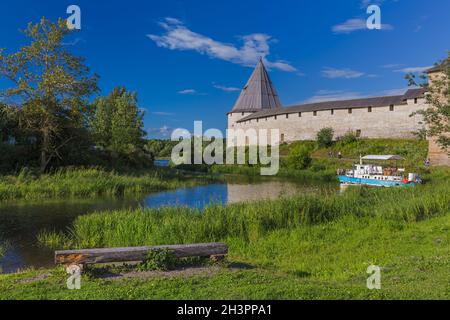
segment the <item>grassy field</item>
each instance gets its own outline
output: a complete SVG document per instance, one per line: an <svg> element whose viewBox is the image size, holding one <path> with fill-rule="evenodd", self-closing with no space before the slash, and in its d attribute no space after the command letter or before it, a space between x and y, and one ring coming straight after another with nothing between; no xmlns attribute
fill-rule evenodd
<svg viewBox="0 0 450 320"><path fill-rule="evenodd" d="M207 182L209 178L191 177L185 175L181 176L168 170L160 169L148 172L132 174L122 174L110 172L95 168L89 169L62 169L50 174L36 175L31 174L24 170L19 174L15 176L0 176L0 201L19 199L24 199L28 200L75 197L84 198L92 198L100 196L112 196L133 195L145 192L149 192L173 189L184 186L191 186Z"/></svg>
<svg viewBox="0 0 450 320"><path fill-rule="evenodd" d="M30 271L12 275L0 275L0 299L450 299L450 284L448 280L448 271L450 267L450 213L437 217L415 222L407 222L402 219L387 219L380 217L369 217L343 216L329 223L269 231L263 236L250 242L233 236L226 239L230 247L228 264L195 274L174 276L170 275L134 279L104 280L89 273L83 277L81 290L71 291L66 288L67 274L61 269ZM373 264L382 267L382 289L373 291L366 289L367 267Z"/></svg>

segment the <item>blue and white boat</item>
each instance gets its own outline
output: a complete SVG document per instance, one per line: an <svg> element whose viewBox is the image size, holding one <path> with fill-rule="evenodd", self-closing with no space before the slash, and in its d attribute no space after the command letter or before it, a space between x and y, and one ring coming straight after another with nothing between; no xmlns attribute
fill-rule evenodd
<svg viewBox="0 0 450 320"><path fill-rule="evenodd" d="M418 174L414 173L405 174L405 169L394 167L389 167L383 168L382 166L371 164L364 164L363 161L393 161L404 160L402 157L394 155L370 155L360 158L360 163L354 165L352 169L348 170L344 169L339 169L338 174L341 184L348 185L363 185L383 187L408 186L414 186L422 182Z"/></svg>

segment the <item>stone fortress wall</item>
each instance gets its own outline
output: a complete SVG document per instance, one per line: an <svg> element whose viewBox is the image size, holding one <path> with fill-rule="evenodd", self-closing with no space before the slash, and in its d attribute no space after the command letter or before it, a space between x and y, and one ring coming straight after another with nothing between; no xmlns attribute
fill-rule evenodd
<svg viewBox="0 0 450 320"><path fill-rule="evenodd" d="M278 129L280 132L280 142L291 142L301 140L315 140L317 134L322 128L329 127L333 128L336 137L343 136L349 131L356 133L361 137L366 138L415 138L414 132L419 131L422 127L420 115L410 116L415 112L426 107L426 102L424 98L417 99L408 99L406 104L378 107L351 108L346 109L300 112L263 117L256 119L247 120L243 122L236 122L250 115L249 113L232 113L228 114L228 129L241 129L245 130L252 129Z"/></svg>

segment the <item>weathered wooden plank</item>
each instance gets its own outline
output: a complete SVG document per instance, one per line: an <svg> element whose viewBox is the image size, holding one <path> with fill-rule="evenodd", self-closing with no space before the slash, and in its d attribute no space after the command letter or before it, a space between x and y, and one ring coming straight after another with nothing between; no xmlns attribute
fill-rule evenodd
<svg viewBox="0 0 450 320"><path fill-rule="evenodd" d="M80 265L84 264L124 262L144 261L149 250L167 249L172 251L176 258L197 257L221 256L228 253L228 246L223 243L205 243L203 244L173 245L149 246L139 247L117 248L92 249L82 250L77 250L55 251L55 264L76 264Z"/></svg>

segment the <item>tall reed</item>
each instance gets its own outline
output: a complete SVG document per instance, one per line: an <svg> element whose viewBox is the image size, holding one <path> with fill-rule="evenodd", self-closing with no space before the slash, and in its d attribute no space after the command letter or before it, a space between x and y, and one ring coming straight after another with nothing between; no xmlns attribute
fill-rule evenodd
<svg viewBox="0 0 450 320"><path fill-rule="evenodd" d="M172 189L182 186L189 186L200 183L193 179L186 179L183 181L176 177L169 177L156 172L151 172L139 175L124 175L113 172L109 172L96 168L88 169L61 169L49 174L43 175L36 177L20 173L17 177L9 176L0 177L0 201L4 200L21 199L36 199L53 198L76 197L90 198L100 196L116 196Z"/></svg>

